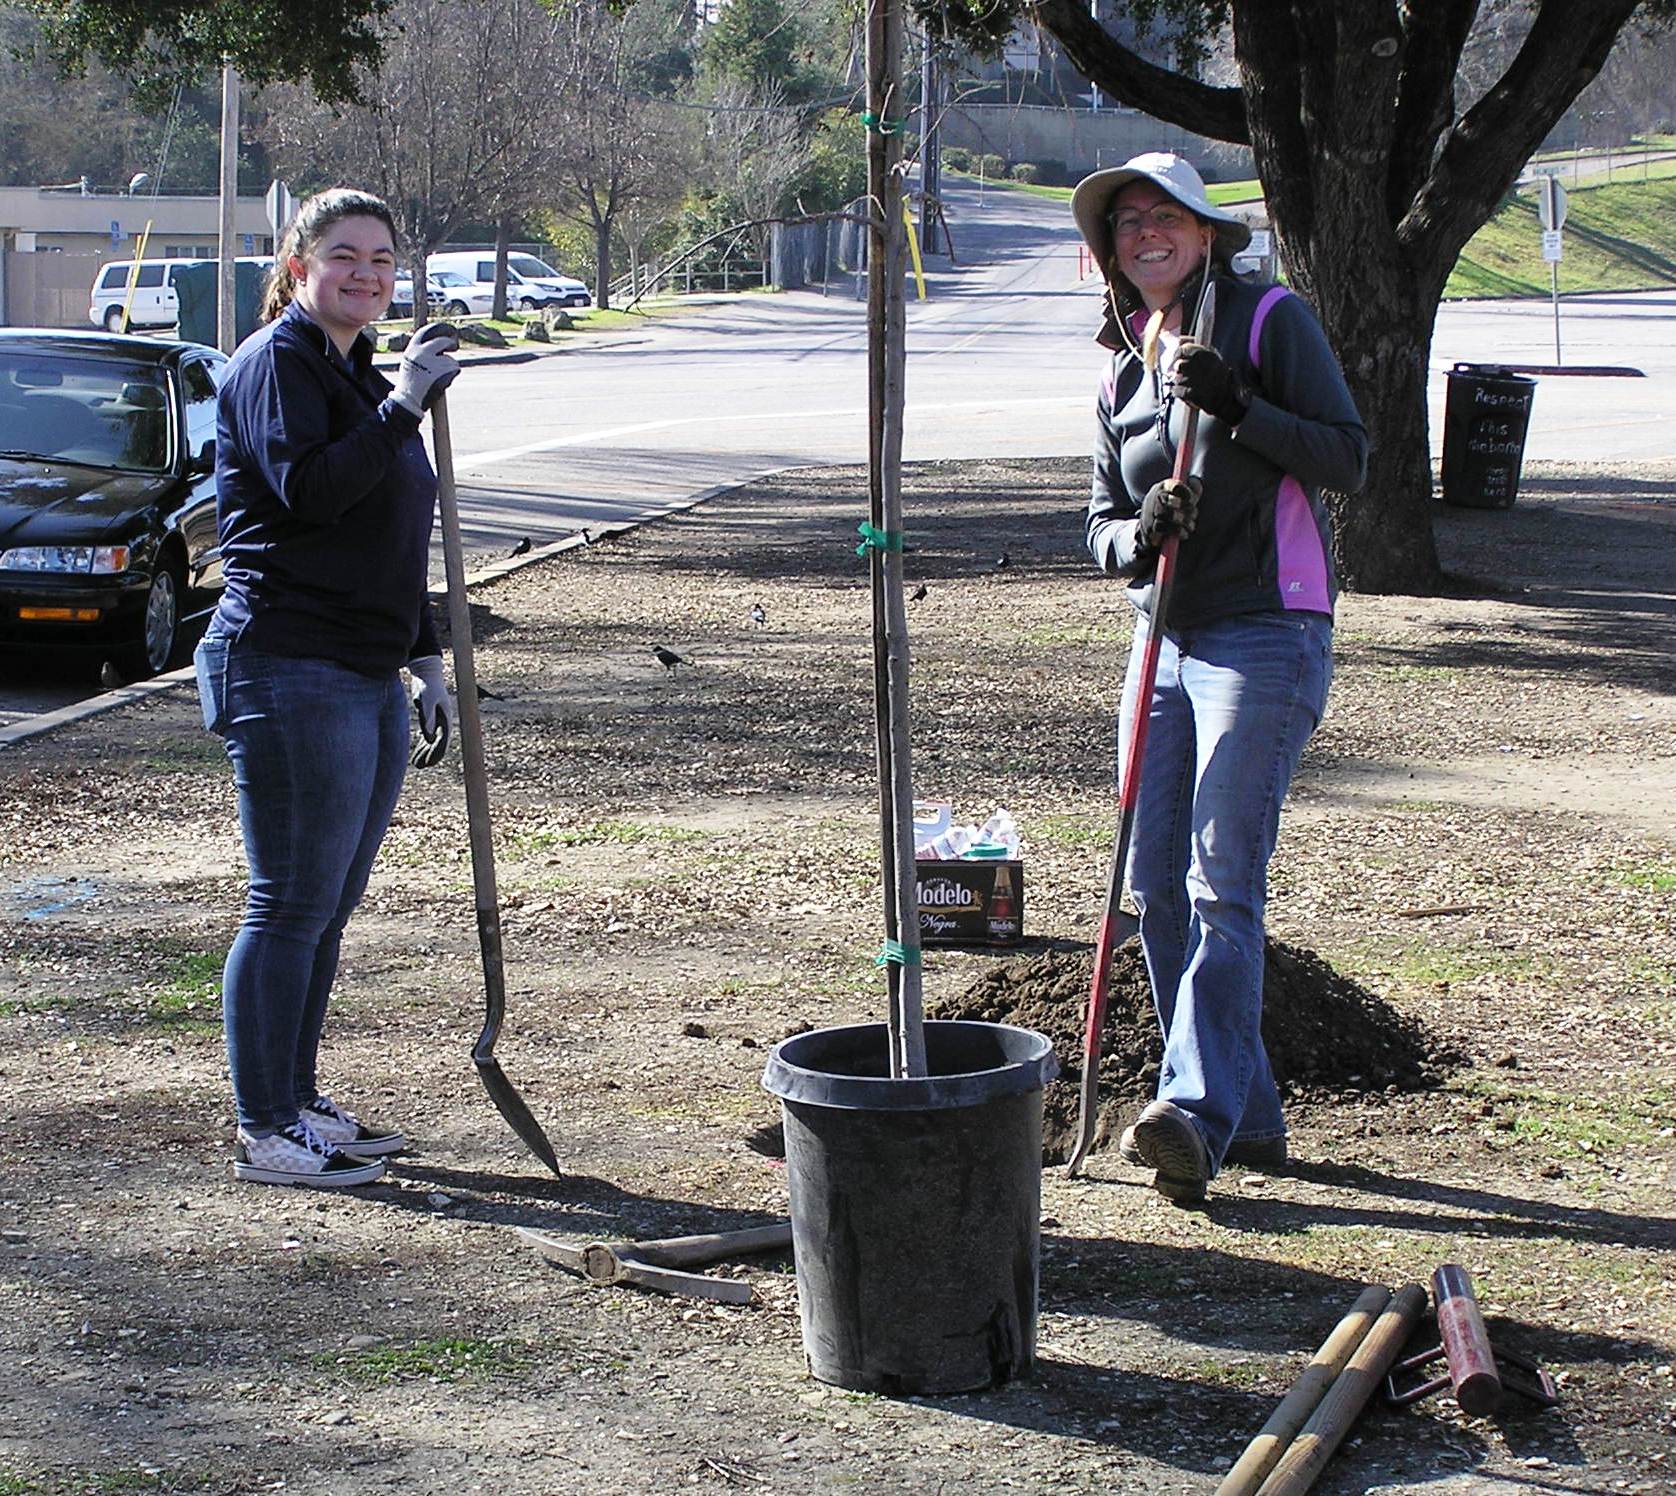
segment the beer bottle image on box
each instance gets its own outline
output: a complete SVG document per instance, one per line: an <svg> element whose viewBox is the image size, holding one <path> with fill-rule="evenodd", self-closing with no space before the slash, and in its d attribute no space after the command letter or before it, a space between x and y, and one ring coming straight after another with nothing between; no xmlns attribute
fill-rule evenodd
<svg viewBox="0 0 1676 1496"><path fill-rule="evenodd" d="M1012 869L1004 862L995 867L994 881L988 909L988 920L990 939L997 942L1016 940L1020 933L1020 925L1015 898Z"/></svg>

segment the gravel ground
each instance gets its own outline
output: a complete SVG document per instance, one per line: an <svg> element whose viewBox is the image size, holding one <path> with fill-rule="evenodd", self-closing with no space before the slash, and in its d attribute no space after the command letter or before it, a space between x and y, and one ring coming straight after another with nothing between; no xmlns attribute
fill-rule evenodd
<svg viewBox="0 0 1676 1496"><path fill-rule="evenodd" d="M1676 575L1676 471L1535 470L1512 512L1438 511L1439 542L1458 582L1445 597L1345 599L1332 704L1295 787L1273 872L1271 927L1457 1056L1421 1087L1314 1086L1293 1105L1295 1166L1273 1177L1228 1170L1202 1212L1170 1208L1108 1150L1078 1180L1045 1172L1038 1375L984 1396L891 1400L822 1387L805 1376L789 1256L718 1268L755 1288L746 1308L587 1286L540 1262L511 1226L582 1240L722 1229L784 1213L784 1167L747 1145L776 1115L757 1083L768 1046L798 1027L881 1017L867 594L854 542L866 481L852 469L791 474L512 574L473 593L511 994L499 1057L558 1146L565 1177L546 1176L492 1109L468 1061L482 1002L458 761L413 778L350 939L325 1051L334 1092L416 1140L385 1183L343 1199L233 1185L216 979L243 893L229 772L185 688L0 752L0 1493L403 1489L552 1493L1210 1490L1363 1284L1420 1281L1442 1260L1468 1265L1496 1337L1554 1370L1564 1404L1467 1419L1446 1400L1368 1412L1320 1482L1320 1491L1667 1491L1676 1450L1671 1136L1676 1132ZM926 465L909 471L916 784L973 821L1005 805L1026 839L1025 960L1087 949L1114 825L1109 729L1130 628L1122 592L1092 573L1081 549L1081 463ZM999 969L995 953L928 955L927 996L947 1001ZM692 661L666 672L653 644Z"/></svg>

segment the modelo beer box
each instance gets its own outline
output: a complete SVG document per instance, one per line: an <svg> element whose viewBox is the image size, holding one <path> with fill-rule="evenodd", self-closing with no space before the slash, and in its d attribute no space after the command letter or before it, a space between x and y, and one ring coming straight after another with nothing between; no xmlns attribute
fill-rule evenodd
<svg viewBox="0 0 1676 1496"><path fill-rule="evenodd" d="M1024 894L1023 861L1006 859L963 858L950 860L918 860L916 866L921 945L1005 945L1017 943L1022 935Z"/></svg>

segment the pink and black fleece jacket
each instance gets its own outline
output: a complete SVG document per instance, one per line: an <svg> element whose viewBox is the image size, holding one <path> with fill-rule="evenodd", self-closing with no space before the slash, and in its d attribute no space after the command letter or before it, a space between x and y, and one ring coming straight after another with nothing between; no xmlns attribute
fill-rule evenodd
<svg viewBox="0 0 1676 1496"><path fill-rule="evenodd" d="M1213 345L1243 377L1251 393L1250 410L1235 426L1202 414L1192 470L1204 482L1196 527L1180 546L1167 627L1184 630L1222 617L1293 609L1331 615L1337 591L1323 490L1354 493L1365 480L1369 441L1339 366L1314 314L1298 296L1283 288L1218 273ZM1132 351L1120 344L1102 381L1086 534L1090 551L1104 572L1129 579L1129 595L1139 610L1150 612L1155 552L1140 545L1136 533L1141 502L1152 485L1171 476L1186 409L1163 391L1166 357L1150 373ZM1144 313L1134 323L1137 342Z"/></svg>

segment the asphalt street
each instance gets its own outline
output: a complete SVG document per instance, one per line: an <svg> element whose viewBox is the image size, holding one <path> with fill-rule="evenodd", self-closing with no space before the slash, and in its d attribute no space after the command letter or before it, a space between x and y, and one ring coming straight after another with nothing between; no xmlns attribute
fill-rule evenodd
<svg viewBox="0 0 1676 1496"><path fill-rule="evenodd" d="M786 467L866 460L866 308L853 277L839 277L824 288L720 301L672 322L648 321L642 330L527 362L468 369L450 393L464 539L473 565L575 536L583 529L641 521L687 504L697 495ZM957 257L929 257L927 297L908 301L905 460L1076 455L1088 449L1095 389L1105 356L1092 339L1100 301L1095 280L1078 280L1078 242L1064 204L1022 193L986 191L957 178L947 194ZM1446 371L1457 361L1545 366L1621 366L1646 376L1540 375L1526 455L1537 460L1645 460L1676 456L1669 414L1676 389L1676 292L1579 297L1561 303L1559 359L1555 357L1553 310L1546 301L1445 305L1436 324L1431 364L1432 444L1440 450ZM13 667L0 681L0 726L79 698L90 685Z"/></svg>

